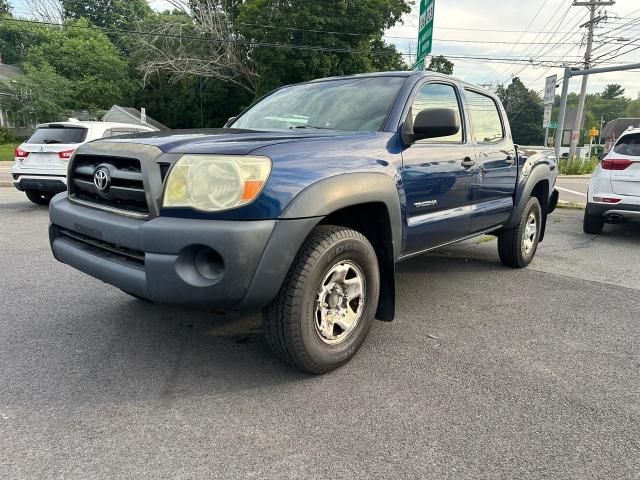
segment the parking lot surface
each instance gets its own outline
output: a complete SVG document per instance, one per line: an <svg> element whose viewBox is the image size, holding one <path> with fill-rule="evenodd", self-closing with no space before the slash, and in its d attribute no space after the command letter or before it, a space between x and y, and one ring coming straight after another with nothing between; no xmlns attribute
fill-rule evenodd
<svg viewBox="0 0 640 480"><path fill-rule="evenodd" d="M258 315L240 318L154 305L138 300L53 260L47 242L47 209L29 203L23 194L0 188L0 479L202 478L383 478L628 479L640 477L640 255L640 227L607 226L602 237L582 234L580 210L559 210L550 217L547 237L531 267L517 272L500 266L493 238L483 237L402 263L398 266L397 317L393 323L376 322L367 341L351 363L325 376L313 377L293 371L272 357L262 339Z"/></svg>

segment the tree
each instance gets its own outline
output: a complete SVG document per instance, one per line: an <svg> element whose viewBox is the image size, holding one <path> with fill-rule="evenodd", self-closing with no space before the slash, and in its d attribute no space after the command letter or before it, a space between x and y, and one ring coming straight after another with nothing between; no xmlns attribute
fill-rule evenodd
<svg viewBox="0 0 640 480"><path fill-rule="evenodd" d="M514 77L509 87L499 86L496 93L502 102L507 113L513 137L516 143L527 145L538 144L542 143L543 139L543 132L542 123L544 110L541 97L534 91L527 89L518 77Z"/></svg>
<svg viewBox="0 0 640 480"><path fill-rule="evenodd" d="M142 19L152 11L145 0L62 0L63 14L66 19L78 19L85 18L90 21L93 25L103 28L120 29L127 29Z"/></svg>
<svg viewBox="0 0 640 480"><path fill-rule="evenodd" d="M640 118L640 99L637 99L632 101L628 104L625 114L626 112L626 117L633 118Z"/></svg>
<svg viewBox="0 0 640 480"><path fill-rule="evenodd" d="M280 0L257 0L246 2L235 0L168 0L182 15L165 16L151 28L155 35L140 38L134 55L140 70L146 80L161 72L168 72L174 82L193 74L234 84L251 93L259 95L281 85L325 76L394 69L406 69L405 65L395 47L384 42L383 35L385 30L400 20L402 14L410 11L409 0L368 0L364 2L341 0L284 2Z"/></svg>
<svg viewBox="0 0 640 480"><path fill-rule="evenodd" d="M605 88L601 95L602 98L610 100L614 99L618 99L624 96L625 90L621 85L617 84L608 84Z"/></svg>
<svg viewBox="0 0 640 480"><path fill-rule="evenodd" d="M410 2L406 0L370 0L357 2L345 0L299 0L295 2L284 2L280 0L260 0L242 3L237 20L237 29L243 38L249 39L253 45L249 53L258 77L256 90L259 95L283 84L294 83L320 77L402 68L406 69L400 55L393 46L384 43L383 36L385 30L397 23L403 14L410 11ZM312 49L279 47L275 49L272 44L313 46Z"/></svg>
<svg viewBox="0 0 640 480"><path fill-rule="evenodd" d="M252 93L255 91L255 74L249 63L247 42L238 36L234 30L230 14L218 5L210 5L210 0L192 0L191 4L197 4L192 8L181 0L171 0L177 8L177 12L150 15L140 27L151 34L138 37L133 45L132 57L145 82L156 75L163 73L169 74L171 80L175 82L190 76L196 76L214 79L233 84Z"/></svg>
<svg viewBox="0 0 640 480"><path fill-rule="evenodd" d="M73 83L57 73L51 65L45 64L37 68L29 64L25 64L25 78L14 85L14 94L11 98L11 110L16 112L17 117L24 119L26 124L33 122L43 122L59 120L66 111L72 109L74 105L72 98Z"/></svg>
<svg viewBox="0 0 640 480"><path fill-rule="evenodd" d="M0 16L7 15L11 15L12 13L12 8L8 1L9 0L0 0Z"/></svg>
<svg viewBox="0 0 640 480"><path fill-rule="evenodd" d="M15 94L20 100L17 107L24 115L35 116L38 121L53 120L62 115L65 110L74 109L105 109L124 101L131 96L135 88L135 83L128 75L129 70L127 62L105 34L95 30L86 28L90 24L85 20L71 22L67 22L63 28L49 28L47 34L40 37L40 43L30 46L24 58L23 67L26 73L26 80L13 86Z"/></svg>
<svg viewBox="0 0 640 480"><path fill-rule="evenodd" d="M427 70L441 73L449 75L452 75L454 66L453 62L452 62L442 55L432 58Z"/></svg>
<svg viewBox="0 0 640 480"><path fill-rule="evenodd" d="M59 23L63 21L64 17L62 4L60 0L21 0L25 10L31 13L34 18L40 21L55 23Z"/></svg>

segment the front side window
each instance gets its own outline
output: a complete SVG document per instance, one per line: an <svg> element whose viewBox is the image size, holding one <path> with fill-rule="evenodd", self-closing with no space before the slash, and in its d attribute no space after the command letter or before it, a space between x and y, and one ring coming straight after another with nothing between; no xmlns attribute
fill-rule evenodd
<svg viewBox="0 0 640 480"><path fill-rule="evenodd" d="M381 130L393 103L405 80L403 77L381 76L382 77L354 78L315 82L286 87L273 93L257 103L242 115L232 124L230 128L247 129L276 130L301 128L342 130L347 131L377 131Z"/></svg>
<svg viewBox="0 0 640 480"><path fill-rule="evenodd" d="M456 111L459 123L461 118L458 98L454 87L446 84L437 84L433 83L424 85L417 94L413 102L410 113L414 122L419 113L425 109L438 108L448 108ZM457 133L449 136L432 138L421 140L416 143L463 143L462 126Z"/></svg>
<svg viewBox="0 0 640 480"><path fill-rule="evenodd" d="M635 133L631 134L628 134L621 137L616 144L613 149L614 152L622 155L633 156L640 156L640 133Z"/></svg>
<svg viewBox="0 0 640 480"><path fill-rule="evenodd" d="M485 144L492 144L501 142L504 138L504 133L501 119L496 102L491 98L482 94L467 90L465 94L466 96L467 110L473 127L475 139L478 143Z"/></svg>

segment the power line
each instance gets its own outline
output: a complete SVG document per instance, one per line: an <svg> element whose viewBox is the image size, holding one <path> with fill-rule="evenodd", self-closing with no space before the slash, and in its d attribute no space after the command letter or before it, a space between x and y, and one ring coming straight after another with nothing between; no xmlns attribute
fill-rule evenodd
<svg viewBox="0 0 640 480"><path fill-rule="evenodd" d="M517 40L511 47L507 55L510 55L518 44L519 44L522 39L524 35L529 29L537 18L540 13L548 1L549 0L544 0L527 26L520 36L519 36ZM489 74L483 81L488 80L493 75ZM501 76L501 74L498 75Z"/></svg>
<svg viewBox="0 0 640 480"><path fill-rule="evenodd" d="M267 47L288 49L321 51L325 52L346 53L378 55L392 55L398 53L404 56L412 55L409 53L405 53L392 51L386 52L382 51L378 52L374 52L369 50L358 50L346 48L323 47L312 45L288 44L269 42L258 42L249 40L222 38L213 38L205 36L190 35L120 29L104 27L100 27L93 25L78 25L22 19L14 19L6 18L5 21L43 25L59 27L102 31L109 33L116 33L132 35L150 36L181 39L188 40L207 41L221 43L233 43L255 47ZM468 55L460 56L453 54L447 54L447 57L455 59L497 60L502 61L525 62L530 63L530 59L524 58L505 56L474 56ZM553 58L549 57L549 62Z"/></svg>
<svg viewBox="0 0 640 480"><path fill-rule="evenodd" d="M569 6L563 15L561 15L554 25L553 30L556 31L558 30L567 16L569 11L571 7ZM549 43L552 37L548 36L547 43L538 49L537 50L534 48L531 55L532 58L535 58L535 56L540 54ZM526 67L522 67L520 70L512 72L511 77L519 75L524 71ZM566 54L560 58L564 58L568 53L567 51ZM523 54L530 48L528 46ZM565 36L560 41L564 40ZM547 50L547 54L548 52L551 50ZM575 43L572 45L576 45Z"/></svg>

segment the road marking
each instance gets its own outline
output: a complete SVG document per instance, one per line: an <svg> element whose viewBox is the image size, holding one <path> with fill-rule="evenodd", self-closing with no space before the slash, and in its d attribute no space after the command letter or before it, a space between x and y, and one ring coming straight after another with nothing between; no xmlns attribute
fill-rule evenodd
<svg viewBox="0 0 640 480"><path fill-rule="evenodd" d="M587 197L587 194L572 190L557 186L556 185L556 189L569 193L585 197Z"/></svg>

